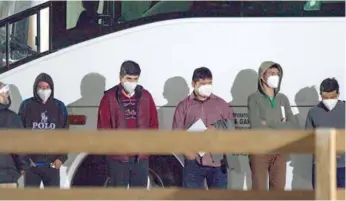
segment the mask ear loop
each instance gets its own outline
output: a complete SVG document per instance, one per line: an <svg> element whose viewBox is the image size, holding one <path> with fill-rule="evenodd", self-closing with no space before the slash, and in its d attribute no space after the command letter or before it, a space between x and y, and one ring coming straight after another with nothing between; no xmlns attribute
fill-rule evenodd
<svg viewBox="0 0 346 201"><path fill-rule="evenodd" d="M266 80L265 82L264 75L262 75L261 78L261 85L265 84L268 85L267 82ZM263 86L262 85L262 87L263 87Z"/></svg>

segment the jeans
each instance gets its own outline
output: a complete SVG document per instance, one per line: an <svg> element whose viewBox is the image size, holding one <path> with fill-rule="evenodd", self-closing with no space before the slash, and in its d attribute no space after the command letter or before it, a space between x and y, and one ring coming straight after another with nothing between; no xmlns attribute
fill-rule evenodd
<svg viewBox="0 0 346 201"><path fill-rule="evenodd" d="M225 166L219 167L213 167L205 166L198 164L196 160L185 160L185 165L183 173L183 179L184 187L187 188L205 188L205 183L204 181L206 180L208 188L211 189L213 188L226 189L228 184L227 172L227 168Z"/></svg>
<svg viewBox="0 0 346 201"><path fill-rule="evenodd" d="M57 169L50 167L32 167L24 173L24 186L27 187L40 187L41 181L43 182L44 187L60 187L60 173L59 169Z"/></svg>
<svg viewBox="0 0 346 201"><path fill-rule="evenodd" d="M344 167L341 167L337 168L337 179L336 177L337 183L337 188L345 188L345 170L346 168ZM313 165L312 168L312 186L314 190L315 184L315 165Z"/></svg>
<svg viewBox="0 0 346 201"><path fill-rule="evenodd" d="M142 160L137 160L133 157L131 157L129 161L124 162L113 159L108 159L108 164L110 180L109 186L116 187L127 187L128 185L131 187L147 187L148 176L149 166L149 161L148 159Z"/></svg>

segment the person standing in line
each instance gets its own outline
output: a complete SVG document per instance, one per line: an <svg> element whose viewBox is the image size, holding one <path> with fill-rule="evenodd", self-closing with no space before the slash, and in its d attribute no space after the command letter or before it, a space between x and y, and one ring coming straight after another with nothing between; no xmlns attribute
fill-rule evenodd
<svg viewBox="0 0 346 201"><path fill-rule="evenodd" d="M223 99L217 96L212 93L212 82L213 80L212 73L207 67L202 67L194 70L192 78L192 86L194 90L192 93L178 104L175 110L172 128L175 129L182 129L187 130L196 122L200 120L210 129L234 129L234 122L232 109L229 106ZM197 153L185 153L185 161L183 179L184 188L205 188L205 180L206 180L208 188L227 188L228 181L227 174L227 168L228 166L225 154Z"/></svg>
<svg viewBox="0 0 346 201"><path fill-rule="evenodd" d="M1 153L0 156L0 188L17 188L17 180L19 179L20 175L30 168L28 158L24 155ZM10 129L22 129L23 127L20 116L15 113L9 109L11 103L11 99L9 95L9 86L4 84L0 82L0 128L5 130Z"/></svg>
<svg viewBox="0 0 346 201"><path fill-rule="evenodd" d="M54 84L51 76L45 73L42 73L37 76L33 86L33 97L24 100L21 105L19 111L24 127L25 128L35 130L44 130L65 129L69 129L68 115L66 107L64 103L54 97ZM31 168L25 172L24 179L24 185L27 187L39 187L42 180L45 187L60 187L60 172L59 170L61 166L67 159L67 154L57 154L53 155L43 154L33 154L29 155Z"/></svg>
<svg viewBox="0 0 346 201"><path fill-rule="evenodd" d="M158 129L158 116L155 103L150 92L143 88L138 82L141 72L140 66L135 61L126 61L121 65L120 72L120 83L114 87L105 92L103 97L101 100L98 112L98 122L97 127L100 129ZM108 169L110 180L109 185L115 187L147 187L149 164L149 155L139 154L132 155L115 155L107 156L108 165Z"/></svg>
<svg viewBox="0 0 346 201"><path fill-rule="evenodd" d="M336 79L332 78L328 78L323 80L320 86L320 93L322 100L318 105L310 109L307 116L305 125L306 129L329 128L341 129L345 129L345 101L339 100L340 91L339 90L339 85ZM337 155L337 188L345 188L345 154L341 155ZM315 188L315 167L313 159L312 176L312 187Z"/></svg>
<svg viewBox="0 0 346 201"><path fill-rule="evenodd" d="M282 67L277 63L269 61L261 63L258 73L258 91L251 94L248 98L248 115L250 122L250 129L295 129L299 128L298 124L291 110L288 98L283 94L279 92L280 90L283 73ZM286 181L286 159L285 155L272 153L274 154L256 155L249 155L249 163L252 174L252 190L267 190L267 175L269 171L269 190L284 190Z"/></svg>

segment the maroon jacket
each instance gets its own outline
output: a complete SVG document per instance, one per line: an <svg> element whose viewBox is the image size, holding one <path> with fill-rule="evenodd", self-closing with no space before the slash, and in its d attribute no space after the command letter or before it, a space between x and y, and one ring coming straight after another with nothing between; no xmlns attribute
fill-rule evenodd
<svg viewBox="0 0 346 201"><path fill-rule="evenodd" d="M97 125L98 129L126 129L126 121L124 113L124 108L121 102L121 94L122 86L119 84L105 92L103 97L101 100L98 113L98 123ZM135 92L137 99L137 129L158 129L158 117L157 113L156 106L150 93L141 86L139 85L135 88ZM109 157L122 161L127 161L131 155L114 155ZM139 159L145 159L149 158L149 155L138 155Z"/></svg>

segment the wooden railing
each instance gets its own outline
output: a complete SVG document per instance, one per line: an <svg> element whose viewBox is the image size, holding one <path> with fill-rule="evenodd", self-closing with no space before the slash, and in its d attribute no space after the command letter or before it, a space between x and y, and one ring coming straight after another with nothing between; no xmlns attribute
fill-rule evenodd
<svg viewBox="0 0 346 201"><path fill-rule="evenodd" d="M96 199L100 200L111 199L134 200L138 199L155 200L205 200L284 200L345 200L345 189L336 190L336 152L345 153L345 130L332 130L328 129L312 131L279 131L261 130L233 131L229 132L219 131L209 131L201 133L189 133L185 131L150 131L146 130L136 131L45 131L41 132L35 131L1 131L0 152L15 153L71 153L86 152L94 154L115 154L136 153L159 154L183 153L203 151L217 153L243 153L256 154L279 153L285 154L296 153L315 153L316 159L316 186L315 191L245 191L223 190L205 190L174 188L154 189L149 190L145 189L97 188L45 189L0 189L0 199L13 200L33 199L38 200L63 199L73 200L80 199L87 200Z"/></svg>

